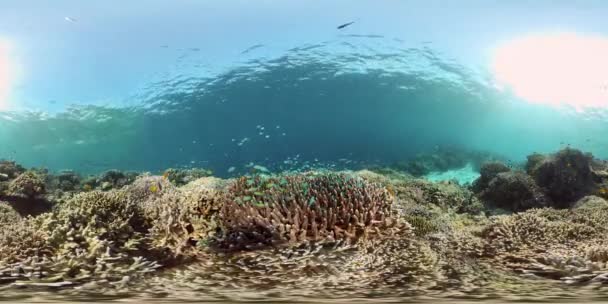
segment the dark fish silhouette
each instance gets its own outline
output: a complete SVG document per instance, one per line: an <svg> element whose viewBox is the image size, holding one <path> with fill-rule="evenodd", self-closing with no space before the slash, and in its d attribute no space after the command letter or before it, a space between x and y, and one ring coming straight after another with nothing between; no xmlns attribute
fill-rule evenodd
<svg viewBox="0 0 608 304"><path fill-rule="evenodd" d="M250 52L256 49L260 48L264 46L263 44L257 44L255 45L254 45L248 48L241 52L241 54L245 54Z"/></svg>
<svg viewBox="0 0 608 304"><path fill-rule="evenodd" d="M352 22L346 23L338 26L337 29L342 29L356 22L353 21Z"/></svg>

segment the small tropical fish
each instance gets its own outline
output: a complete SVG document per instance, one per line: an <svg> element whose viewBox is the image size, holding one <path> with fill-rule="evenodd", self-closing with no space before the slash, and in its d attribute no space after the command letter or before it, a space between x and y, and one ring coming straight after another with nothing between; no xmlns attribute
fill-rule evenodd
<svg viewBox="0 0 608 304"><path fill-rule="evenodd" d="M337 29L342 29L348 26L354 24L352 23L356 23L353 21L351 22L349 22L338 26Z"/></svg>
<svg viewBox="0 0 608 304"><path fill-rule="evenodd" d="M254 45L242 51L241 54L245 54L250 52L256 49L265 46L262 44L257 44L255 45Z"/></svg>
<svg viewBox="0 0 608 304"><path fill-rule="evenodd" d="M71 23L75 23L78 21L74 18L68 17L64 17L64 20Z"/></svg>
<svg viewBox="0 0 608 304"><path fill-rule="evenodd" d="M262 172L266 172L266 173L270 172L266 167L259 165L254 165L252 168L253 170Z"/></svg>
<svg viewBox="0 0 608 304"><path fill-rule="evenodd" d="M164 180L167 180L169 175L169 171L165 171L162 176Z"/></svg>
<svg viewBox="0 0 608 304"><path fill-rule="evenodd" d="M159 187L157 185L154 185L150 186L149 190L153 193L157 193L159 191Z"/></svg>
<svg viewBox="0 0 608 304"><path fill-rule="evenodd" d="M92 190L92 186L88 184L86 184L83 186L83 190L86 191L90 191Z"/></svg>

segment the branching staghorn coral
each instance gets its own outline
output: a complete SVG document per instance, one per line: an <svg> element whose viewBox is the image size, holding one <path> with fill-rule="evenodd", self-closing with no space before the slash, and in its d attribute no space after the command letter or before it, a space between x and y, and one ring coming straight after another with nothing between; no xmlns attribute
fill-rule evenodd
<svg viewBox="0 0 608 304"><path fill-rule="evenodd" d="M391 214L391 199L385 188L368 182L356 176L344 174L304 174L273 177L257 176L239 178L228 188L220 216L222 235L214 242L217 248L228 250L250 249L287 243L294 244L307 241L333 241L343 239L355 242L361 237L381 233L381 229L390 227L396 224Z"/></svg>
<svg viewBox="0 0 608 304"><path fill-rule="evenodd" d="M423 285L435 285L434 280L437 275L438 258L436 254L427 243L417 240L413 233L414 229L408 224L404 224L398 233L386 237L367 240L358 244L359 252L345 264L345 271L357 273L357 277L368 281L361 285L374 286L382 286L407 287L414 284L417 288Z"/></svg>
<svg viewBox="0 0 608 304"><path fill-rule="evenodd" d="M11 263L19 261L32 256L40 256L51 253L52 248L47 244L45 234L40 232L36 227L32 219L17 219L9 223L0 224L0 266L6 263Z"/></svg>
<svg viewBox="0 0 608 304"><path fill-rule="evenodd" d="M397 292L401 293L422 290L421 286L433 286L436 273L437 258L427 244L416 241L410 226L405 223L399 232L385 237L362 240L353 245L347 240L338 240L334 242L317 242L303 243L287 247L266 248L254 251L242 251L229 254L213 254L205 257L204 262L193 264L176 271L170 279L160 279L160 283L154 284L182 285L182 288L194 285L205 293L215 294L222 293L227 289L253 290L275 294L288 294L292 292L302 292L327 295L329 297L351 295L365 296L380 292Z"/></svg>
<svg viewBox="0 0 608 304"><path fill-rule="evenodd" d="M120 280L156 269L160 265L139 256L147 255L146 241L142 234L147 230L141 209L134 203L128 200L126 193L119 191L104 192L95 191L79 194L61 204L52 212L15 223L12 232L3 237L2 244L19 249L7 253L11 258L4 261L0 267L12 269L11 276L15 279L14 286L43 283L64 285L81 284L94 281L105 284L112 284ZM32 244L27 244L23 250L15 244L24 240Z"/></svg>
<svg viewBox="0 0 608 304"><path fill-rule="evenodd" d="M151 225L147 237L153 247L159 249L164 248L166 258L182 258L195 253L193 249L202 243L215 232L216 224L215 218L219 212L221 201L220 197L221 189L225 183L220 178L206 177L194 181L178 189L169 184L164 186L161 195L148 195L146 199L139 201L143 209L147 220ZM132 186L139 185L141 181L136 181Z"/></svg>
<svg viewBox="0 0 608 304"><path fill-rule="evenodd" d="M532 209L525 212L508 216L497 217L494 222L486 227L480 235L484 242L483 257L494 261L496 266L501 265L505 268L527 276L531 276L562 280L571 283L579 283L590 280L590 276L578 276L593 274L598 276L608 272L605 262L602 261L608 238L608 206L604 205L570 210L557 210L549 208L541 209Z"/></svg>
<svg viewBox="0 0 608 304"><path fill-rule="evenodd" d="M4 225L13 223L19 221L21 218L21 216L7 203L0 201L0 228Z"/></svg>
<svg viewBox="0 0 608 304"><path fill-rule="evenodd" d="M54 246L65 244L68 240L73 243L85 242L83 232L90 232L101 240L111 241L117 249L126 244L131 237L146 230L142 209L129 199L127 193L120 191L103 192L97 191L78 194L68 201L58 206L56 211L39 217L40 227L49 234L49 243Z"/></svg>

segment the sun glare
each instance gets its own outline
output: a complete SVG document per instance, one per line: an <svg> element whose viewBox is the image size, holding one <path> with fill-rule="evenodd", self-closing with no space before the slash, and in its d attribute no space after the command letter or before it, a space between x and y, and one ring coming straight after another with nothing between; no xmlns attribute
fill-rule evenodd
<svg viewBox="0 0 608 304"><path fill-rule="evenodd" d="M531 103L535 103L558 107L563 106L569 106L579 111L591 108L608 108L608 37L570 33L551 33L530 35L514 39L497 47L493 54L492 70L499 87L512 90L515 95Z"/></svg>

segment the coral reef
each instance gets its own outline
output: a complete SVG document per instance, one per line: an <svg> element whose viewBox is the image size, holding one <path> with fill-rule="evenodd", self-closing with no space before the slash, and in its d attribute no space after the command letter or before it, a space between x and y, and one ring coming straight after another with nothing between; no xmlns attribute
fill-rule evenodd
<svg viewBox="0 0 608 304"><path fill-rule="evenodd" d="M355 172L359 176L367 180L384 185L387 190L391 195L396 197L396 205L399 209L405 206L415 206L418 208L428 206L435 208L443 212L451 211L459 213L467 212L465 213L477 214L483 210L483 205L478 199L472 191L453 182L441 182L435 183L424 180L418 179L406 174L400 174L393 171L387 171L382 174L377 173L366 170Z"/></svg>
<svg viewBox="0 0 608 304"><path fill-rule="evenodd" d="M5 268L7 264L18 262L25 259L50 253L50 249L47 245L44 234L39 231L32 219L24 219L18 217L9 222L0 223L0 269Z"/></svg>
<svg viewBox="0 0 608 304"><path fill-rule="evenodd" d="M525 171L530 175L534 175L534 173L538 168L547 158L547 156L539 153L534 153L527 156L527 161L525 165Z"/></svg>
<svg viewBox="0 0 608 304"><path fill-rule="evenodd" d="M0 226L8 224L19 221L21 217L8 203L0 201Z"/></svg>
<svg viewBox="0 0 608 304"><path fill-rule="evenodd" d="M165 177L141 177L127 188L127 193L142 207L146 220L149 224L148 237L150 244L157 250L163 250L162 264L174 263L178 260L188 259L197 254L198 245L205 242L217 228L216 218L221 207L221 189L225 186L225 182L217 178L209 177L200 178L180 188L175 188ZM148 190L156 186L159 190L154 194Z"/></svg>
<svg viewBox="0 0 608 304"><path fill-rule="evenodd" d="M481 176L474 184L472 188L482 200L503 209L513 211L522 211L531 208L540 208L550 206L556 208L569 208L574 206L578 200L588 195L595 195L602 196L608 193L608 188L605 188L604 183L608 184L608 175L604 176L605 163L595 159L592 155L572 148L565 148L554 154L546 155L535 153L527 157L528 161L525 166L526 171L512 171L504 165L499 163L493 163L485 164L481 169Z"/></svg>
<svg viewBox="0 0 608 304"><path fill-rule="evenodd" d="M160 176L142 175L136 179L129 185L125 187L125 191L129 196L132 201L142 202L142 204L155 198L161 197L165 193L175 191L175 186L168 181L165 177Z"/></svg>
<svg viewBox="0 0 608 304"><path fill-rule="evenodd" d="M573 205L573 209L586 208L600 208L608 205L608 201L607 201L601 197L591 195L583 197L579 200Z"/></svg>
<svg viewBox="0 0 608 304"><path fill-rule="evenodd" d="M481 165L480 172L480 177L473 183L472 188L475 192L480 192L487 188L491 181L500 173L512 171L509 167L503 163L494 161L495 162L488 162Z"/></svg>
<svg viewBox="0 0 608 304"><path fill-rule="evenodd" d="M562 208L569 207L572 203L595 190L596 186L592 171L593 156L571 148L565 148L552 155L545 158L542 162L534 165L534 169L530 170L532 175L538 184L555 203L555 207Z"/></svg>
<svg viewBox="0 0 608 304"><path fill-rule="evenodd" d="M0 160L0 177L1 175L0 181L2 181L16 178L17 176L26 171L26 169L20 165L13 161L4 160Z"/></svg>
<svg viewBox="0 0 608 304"><path fill-rule="evenodd" d="M7 191L7 195L21 197L29 198L33 198L38 197L46 193L46 185L44 179L38 174L32 171L26 171L18 176L10 182Z"/></svg>
<svg viewBox="0 0 608 304"><path fill-rule="evenodd" d="M180 169L170 168L164 171L163 176L167 178L170 182L177 186L182 186L190 182L200 178L212 176L213 171L200 168Z"/></svg>
<svg viewBox="0 0 608 304"><path fill-rule="evenodd" d="M104 172L98 176L89 176L83 180L82 185L83 190L88 191L95 189L107 191L113 189L119 189L132 183L136 179L139 174L135 172L124 172L117 170L109 170Z"/></svg>
<svg viewBox="0 0 608 304"><path fill-rule="evenodd" d="M524 172L494 161L480 165L481 177L470 187L451 182L429 182L390 168L352 172L313 172L285 174L255 174L230 180L207 176L209 172L171 170L162 176L126 174L115 170L81 182L76 173L68 171L55 175L41 170L26 170L13 163L3 162L6 177L0 183L0 227L0 299L11 293L46 292L50 294L131 296L138 295L204 298L208 300L298 296L323 298L393 296L406 297L512 298L561 294L602 296L608 288L608 203L603 189L608 183L607 164L579 151L566 149L551 155L531 154ZM24 206L51 200L53 206L34 212Z"/></svg>
<svg viewBox="0 0 608 304"><path fill-rule="evenodd" d="M490 153L468 150L460 147L450 146L445 146L441 147L437 146L431 153L421 153L417 155L412 159L406 162L398 163L396 167L413 175L419 177L434 171L448 171L446 170L461 168L467 165L467 163L471 163L475 168L479 168L482 163L498 158Z"/></svg>
<svg viewBox="0 0 608 304"><path fill-rule="evenodd" d="M68 201L60 205L52 212L14 224L14 232L3 235L2 244L10 249L4 250L5 268L10 270L14 287L42 282L68 286L92 282L109 285L116 284L127 277L135 277L140 274L152 271L159 266L152 261L147 260L140 255L147 255L145 240L143 235L145 231L143 214L136 204L128 200L128 196L123 192L104 192L94 191L77 195ZM29 245L21 245L17 242L24 242Z"/></svg>
<svg viewBox="0 0 608 304"><path fill-rule="evenodd" d="M306 241L333 241L343 239L355 242L360 238L379 233L380 228L384 229L395 225L395 221L391 218L391 201L388 192L384 189L355 176L343 174L305 174L274 177L257 176L240 178L229 188L220 215L220 225L223 233L214 243L219 248L229 250L251 249L287 243L295 244Z"/></svg>
<svg viewBox="0 0 608 304"><path fill-rule="evenodd" d="M74 191L80 189L81 177L77 173L71 170L64 170L59 173L55 178L56 183L55 187L63 191Z"/></svg>
<svg viewBox="0 0 608 304"><path fill-rule="evenodd" d="M543 209L532 209L523 213L494 218L493 223L484 228L480 235L483 240L483 256L496 264L527 277L539 277L562 281L570 284L606 280L602 278L608 274L608 269L605 264L597 263L603 259L607 242L608 206L599 206L569 210Z"/></svg>
<svg viewBox="0 0 608 304"><path fill-rule="evenodd" d="M481 199L496 207L512 211L523 211L532 208L540 208L552 205L551 201L541 190L536 184L532 178L522 171L500 172L494 177L480 194Z"/></svg>

